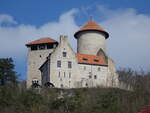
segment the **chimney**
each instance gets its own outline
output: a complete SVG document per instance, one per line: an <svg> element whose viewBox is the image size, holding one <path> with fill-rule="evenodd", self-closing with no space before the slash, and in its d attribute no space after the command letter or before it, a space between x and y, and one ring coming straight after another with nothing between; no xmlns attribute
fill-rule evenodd
<svg viewBox="0 0 150 113"><path fill-rule="evenodd" d="M67 43L68 41L68 36L60 35L60 43Z"/></svg>

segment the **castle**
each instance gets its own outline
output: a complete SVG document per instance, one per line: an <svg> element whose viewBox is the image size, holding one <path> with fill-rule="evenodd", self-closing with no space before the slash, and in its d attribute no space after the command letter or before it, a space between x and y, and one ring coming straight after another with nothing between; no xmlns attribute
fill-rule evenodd
<svg viewBox="0 0 150 113"><path fill-rule="evenodd" d="M74 52L71 46L68 41L68 37L66 36L60 36L60 42L48 37L39 39L26 44L28 48L28 63L27 68L28 66L27 77L27 86L28 88L32 86L34 84L39 84L39 86L46 86L60 88L71 88L94 87L118 87L119 85L118 75L116 72L115 65L112 59L107 56L106 51L106 39L110 38L109 37L109 34L100 26L94 21L90 20L74 34L75 39L76 37L77 43L77 53Z"/></svg>

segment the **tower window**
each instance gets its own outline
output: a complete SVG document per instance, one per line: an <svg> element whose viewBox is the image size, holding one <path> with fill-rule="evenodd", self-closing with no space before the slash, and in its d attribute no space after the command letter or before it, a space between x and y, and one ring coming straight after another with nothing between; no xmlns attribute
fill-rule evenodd
<svg viewBox="0 0 150 113"><path fill-rule="evenodd" d="M39 83L39 81L37 80L32 80L32 87L36 87L35 88L40 86Z"/></svg>
<svg viewBox="0 0 150 113"><path fill-rule="evenodd" d="M61 67L61 61L59 59L57 62L57 67Z"/></svg>
<svg viewBox="0 0 150 113"><path fill-rule="evenodd" d="M37 45L33 45L32 47L31 45L31 50L37 50Z"/></svg>
<svg viewBox="0 0 150 113"><path fill-rule="evenodd" d="M53 44L53 48L56 48L56 44Z"/></svg>
<svg viewBox="0 0 150 113"><path fill-rule="evenodd" d="M39 50L41 50L45 49L45 45L39 45Z"/></svg>
<svg viewBox="0 0 150 113"><path fill-rule="evenodd" d="M67 55L67 53L65 52L63 52L63 57L66 57Z"/></svg>
<svg viewBox="0 0 150 113"><path fill-rule="evenodd" d="M72 68L72 62L70 61L68 61L68 68Z"/></svg>
<svg viewBox="0 0 150 113"><path fill-rule="evenodd" d="M47 44L47 49L52 49L53 48L53 44Z"/></svg>

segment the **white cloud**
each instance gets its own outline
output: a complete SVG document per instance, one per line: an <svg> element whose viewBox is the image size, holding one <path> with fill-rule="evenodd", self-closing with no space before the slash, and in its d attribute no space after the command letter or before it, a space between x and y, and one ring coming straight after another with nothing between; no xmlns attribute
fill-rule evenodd
<svg viewBox="0 0 150 113"><path fill-rule="evenodd" d="M37 26L29 25L19 25L15 27L13 27L9 26L5 27L0 26L0 41L1 45L0 52L0 57L9 57L20 58L26 56L27 49L25 46L26 43L40 38L43 37L51 37L54 39L59 40L59 36L63 34L64 35L68 35L71 42L73 43L73 34L78 28L78 27L75 23L74 17L73 15L79 10L75 9L73 9L65 13L60 16L59 21L54 22L50 22L45 24L38 28L35 27ZM8 15L6 17L10 17L12 18L2 18L4 19L0 22L8 22L15 23L15 22L12 17ZM0 17L4 17L3 15L0 15ZM75 45L74 46L75 48Z"/></svg>
<svg viewBox="0 0 150 113"><path fill-rule="evenodd" d="M108 42L108 52L109 56L113 58L118 66L125 67L130 67L136 69L143 68L146 70L148 70L150 66L149 60L150 56L150 43L149 45L150 39L150 16L142 14L139 14L133 9L111 10L107 8L101 6L97 6L97 11L96 16L92 15L98 20L102 20L101 21L97 21L100 25L104 27L109 32L110 36L107 42ZM61 15L58 21L50 22L47 23L43 25L38 28L36 26L30 25L18 25L14 27L9 26L5 27L4 26L0 26L0 57L10 57L12 56L18 59L21 58L25 59L27 48L25 47L25 43L35 40L42 37L46 37L49 36L57 40L59 40L59 36L63 34L64 35L68 35L71 43L75 49L76 45L76 41L73 37L74 32L78 30L79 28L75 21L74 15L77 13L77 14L81 14L81 10L80 13L77 9L73 9ZM0 24L4 22L14 23L13 24L17 23L11 16L7 15L11 19L5 18L7 19L0 19ZM3 16L1 15L0 15L1 18ZM98 18L102 18L103 19L98 19Z"/></svg>
<svg viewBox="0 0 150 113"><path fill-rule="evenodd" d="M105 9L103 6L103 10L98 10L101 12L105 12L105 20L98 22L107 29L110 35L110 37L108 40L108 52L111 57L116 61L117 65L117 66L124 67L130 67L134 69L138 70L141 68L148 71L150 66L149 60L150 56L150 16L142 14L138 14L135 9L131 9L117 10L113 10Z"/></svg>
<svg viewBox="0 0 150 113"><path fill-rule="evenodd" d="M12 16L5 14L0 14L0 25L4 24L2 23L13 24L17 24L17 23L13 18Z"/></svg>

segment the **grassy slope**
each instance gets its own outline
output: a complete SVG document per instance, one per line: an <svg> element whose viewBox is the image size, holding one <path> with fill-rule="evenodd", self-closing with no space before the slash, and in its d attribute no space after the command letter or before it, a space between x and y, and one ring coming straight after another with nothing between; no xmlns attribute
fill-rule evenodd
<svg viewBox="0 0 150 113"><path fill-rule="evenodd" d="M57 89L43 89L39 92L40 91L31 90L21 89L8 85L6 86L0 87L0 113L133 113L137 112L138 109L145 105L146 105L150 104L150 96L144 92L139 91L131 92L118 89L108 88L102 88L80 89L63 90Z"/></svg>

